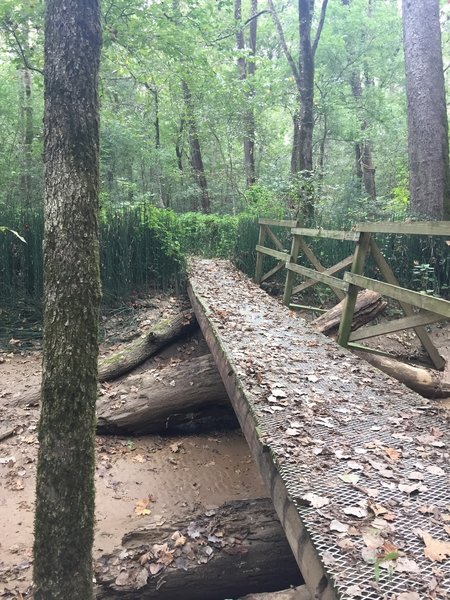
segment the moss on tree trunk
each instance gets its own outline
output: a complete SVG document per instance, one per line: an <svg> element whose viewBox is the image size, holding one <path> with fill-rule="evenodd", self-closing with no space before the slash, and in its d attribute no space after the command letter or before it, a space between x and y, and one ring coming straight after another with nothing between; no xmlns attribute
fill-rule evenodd
<svg viewBox="0 0 450 600"><path fill-rule="evenodd" d="M97 391L97 335L100 294L98 248L98 108L97 82L101 37L98 0L48 0L45 30L45 138L44 155L45 177L44 300L44 346L41 417L40 421L34 556L34 599L39 600L88 600L93 597L92 568L92 549L94 520L95 410Z"/></svg>

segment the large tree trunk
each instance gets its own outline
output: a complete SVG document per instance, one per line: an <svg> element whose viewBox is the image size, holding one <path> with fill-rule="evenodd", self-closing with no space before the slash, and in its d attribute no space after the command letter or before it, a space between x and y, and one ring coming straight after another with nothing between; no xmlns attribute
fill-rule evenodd
<svg viewBox="0 0 450 600"><path fill-rule="evenodd" d="M408 124L408 146L410 185L410 210L413 215L423 218L441 220L450 218L450 196L448 128L442 57L439 15L439 0L403 0L403 26L406 80Z"/></svg>
<svg viewBox="0 0 450 600"><path fill-rule="evenodd" d="M259 591L273 591L302 583L302 577L269 498L249 501L233 501L203 515L160 527L152 525L130 533L123 539L123 547L119 548L112 554L101 557L96 563L95 569L98 586L97 596L98 600L151 600L221 600Z"/></svg>
<svg viewBox="0 0 450 600"><path fill-rule="evenodd" d="M235 425L236 421L226 392L212 357L208 354L158 369L127 377L119 386L106 390L97 402L98 428L99 432L140 434L149 433L162 433L179 429L192 429L217 423L222 419L228 425Z"/></svg>
<svg viewBox="0 0 450 600"><path fill-rule="evenodd" d="M39 428L34 553L34 599L39 600L88 600L93 598L92 546L94 525L95 415L97 393L98 321L100 297L98 234L98 199L99 183L98 164L99 132L97 87L101 40L100 10L97 0L47 0L45 35L44 195L45 200L44 271L44 320L42 406Z"/></svg>

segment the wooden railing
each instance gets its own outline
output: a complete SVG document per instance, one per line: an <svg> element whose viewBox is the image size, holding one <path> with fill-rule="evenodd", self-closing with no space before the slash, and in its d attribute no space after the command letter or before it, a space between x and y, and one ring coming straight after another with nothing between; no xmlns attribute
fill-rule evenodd
<svg viewBox="0 0 450 600"><path fill-rule="evenodd" d="M283 246L277 235L269 227L274 226L291 229L297 226L298 222L294 220L283 220L259 219L259 233L258 244L256 247L257 254L255 274L255 281L260 284L266 281L279 271L285 267L286 262L289 258L289 252ZM275 258L279 261L276 266L263 274L263 260L265 255ZM267 237L269 237L275 246L275 249L264 246Z"/></svg>
<svg viewBox="0 0 450 600"><path fill-rule="evenodd" d="M374 350L355 342L406 329L414 329L435 368L442 370L446 365L424 327L441 319L450 319L450 302L440 298L401 287L396 277L377 244L374 235L379 234L450 236L450 221L440 222L414 222L408 223L388 222L359 224L349 231L301 228L296 221L281 221L260 219L260 228L255 279L260 284L282 269L286 270L283 302L292 308L306 308L320 311L320 308L291 303L291 297L319 283L328 285L340 301L345 301L337 342L344 347L348 346L369 352ZM398 301L406 316L387 323L365 327L351 333L351 328L357 295L360 288L370 289ZM323 265L306 242L305 237L356 242L356 246L353 254L328 267ZM289 228L292 236L291 251L287 251L275 233L271 230L272 226ZM370 254L384 281L380 281L364 276L364 267ZM277 259L277 265L263 274L263 256L270 256ZM314 268L306 267L297 263L302 252ZM263 245L268 237L275 244L275 249ZM295 286L295 279L299 274L306 280ZM342 279L335 275L341 271L346 271Z"/></svg>

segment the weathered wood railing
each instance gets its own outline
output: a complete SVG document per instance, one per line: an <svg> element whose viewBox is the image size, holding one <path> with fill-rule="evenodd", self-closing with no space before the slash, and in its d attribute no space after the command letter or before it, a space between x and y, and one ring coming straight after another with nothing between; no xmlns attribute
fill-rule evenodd
<svg viewBox="0 0 450 600"><path fill-rule="evenodd" d="M440 222L413 222L409 223L389 222L358 224L350 231L301 228L296 221L279 221L267 219L260 219L260 228L255 279L260 284L282 269L287 269L283 300L286 305L292 308L310 308L314 310L322 310L317 307L308 307L291 303L291 297L319 283L324 283L330 287L339 300L346 299L339 330L338 343L345 347L350 346L361 350L372 351L372 349L355 343L365 339L406 329L413 329L427 352L434 367L441 370L445 367L445 362L432 342L424 326L443 319L450 319L450 302L436 297L402 288L374 239L375 234L427 235L432 236L450 236L450 221ZM406 316L383 324L365 327L355 332L351 332L351 327L357 295L360 288L366 288L398 301ZM354 253L328 268L323 265L306 242L304 237L309 237L356 242ZM288 253L278 238L271 230L270 226L289 227L292 237L291 249ZM376 280L364 276L364 269L368 255L371 255L375 265L385 281ZM263 275L263 260L265 254L278 260L277 265ZM302 252L314 268L296 264ZM263 246L268 236L277 248L275 249ZM306 280L295 287L296 275L302 276ZM338 272L347 270L342 279L336 276ZM416 313L415 308L423 309Z"/></svg>
<svg viewBox="0 0 450 600"><path fill-rule="evenodd" d="M257 254L255 274L255 279L256 283L260 284L266 281L279 271L285 267L286 262L289 258L289 254L275 233L269 227L274 226L292 229L298 225L298 221L292 220L283 220L259 219L259 233L258 244L256 247ZM264 256L270 256L278 260L277 265L264 274L263 271L263 262ZM269 237L275 246L275 249L264 246L267 237Z"/></svg>

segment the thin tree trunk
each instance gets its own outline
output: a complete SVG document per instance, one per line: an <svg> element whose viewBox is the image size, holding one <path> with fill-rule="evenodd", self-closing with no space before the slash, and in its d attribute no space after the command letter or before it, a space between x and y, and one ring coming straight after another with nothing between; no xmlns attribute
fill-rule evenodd
<svg viewBox="0 0 450 600"><path fill-rule="evenodd" d="M175 146L175 151L177 159L177 166L181 174L183 172L182 155L183 155L182 140L182 136L185 122L183 118L180 120L180 124L177 130L177 136Z"/></svg>
<svg viewBox="0 0 450 600"><path fill-rule="evenodd" d="M322 188L323 180L325 172L325 150L328 133L328 120L326 112L323 115L323 131L319 146L318 169L318 181L319 179L318 188L318 194L320 195Z"/></svg>
<svg viewBox="0 0 450 600"><path fill-rule="evenodd" d="M45 109L44 180L45 184L44 291L44 332L42 393L43 399L39 428L34 557L34 600L88 600L93 598L92 548L94 523L95 415L97 391L98 321L100 290L98 246L98 96L97 91L101 38L100 12L97 0L48 0L45 24Z"/></svg>
<svg viewBox="0 0 450 600"><path fill-rule="evenodd" d="M157 170L158 198L159 208L168 208L169 204L169 199L166 193L164 178L162 174L161 161L161 144L160 121L159 98L159 93L157 88L154 84L150 89L153 95L154 100L155 120L154 118L155 141L155 148L157 155Z"/></svg>
<svg viewBox="0 0 450 600"><path fill-rule="evenodd" d="M450 195L448 125L444 82L438 0L403 0L403 27L406 79L408 126L408 147L410 182L410 210L413 216L428 219L450 219Z"/></svg>
<svg viewBox="0 0 450 600"><path fill-rule="evenodd" d="M249 88L248 93L248 107L244 115L245 132L244 141L244 150L246 177L247 187L253 185L256 181L255 152L255 135L256 131L254 114L254 110L252 105L255 94L255 89L253 80L256 70L256 61L257 28L258 20L256 17L258 10L258 0L252 0L251 9L251 21L249 27L249 37L250 59L247 63L247 75Z"/></svg>
<svg viewBox="0 0 450 600"><path fill-rule="evenodd" d="M32 164L33 127L32 85L32 74L30 70L26 68L21 71L21 75L23 92L22 117L23 127L23 163L21 179L21 185L24 203L27 208L32 207L32 178L31 174Z"/></svg>
<svg viewBox="0 0 450 600"><path fill-rule="evenodd" d="M356 168L356 172L358 177L363 184L366 195L370 198L373 203L376 199L375 174L375 169L373 163L370 141L364 138L362 142L356 142L357 148L355 151L357 163ZM351 87L353 96L357 104L360 105L363 93L362 88L360 72L354 71L351 76ZM364 137L364 133L368 128L367 120L363 119L361 126L361 131Z"/></svg>
<svg viewBox="0 0 450 600"><path fill-rule="evenodd" d="M300 111L298 108L294 113L292 118L293 120L293 139L291 157L291 175L295 177L297 176L300 170ZM299 106L300 104L300 100L298 100Z"/></svg>
<svg viewBox="0 0 450 600"><path fill-rule="evenodd" d="M188 85L186 81L182 81L182 88L184 100L186 108L186 118L188 126L188 133L190 149L190 160L200 192L200 204L202 212L208 214L211 212L210 200L206 176L205 173L197 127L191 93Z"/></svg>
<svg viewBox="0 0 450 600"><path fill-rule="evenodd" d="M280 42L291 69L296 84L300 105L294 116L294 126L293 147L291 157L291 174L297 179L299 206L303 221L310 224L314 221L314 192L312 182L307 181L313 173L313 141L314 119L314 58L320 38L325 19L328 0L323 0L317 31L312 41L311 36L311 28L314 9L314 0L298 0L299 30L299 64L296 64L286 42L282 26L274 6L273 0L267 0L271 11Z"/></svg>
<svg viewBox="0 0 450 600"><path fill-rule="evenodd" d="M314 89L314 54L312 49L311 36L311 26L314 7L314 0L298 0L299 22L300 56L299 72L300 74L300 89L301 107L299 140L300 148L300 171L309 176L313 172L312 149L312 141L314 124L313 113ZM308 214L312 207L307 207Z"/></svg>
<svg viewBox="0 0 450 600"><path fill-rule="evenodd" d="M355 166L356 176L359 183L359 192L363 186L366 194L374 203L376 199L375 172L373 161L370 141L366 138L364 133L368 128L368 124L366 119L362 119L361 124L361 131L364 139L360 142L355 142ZM361 75L359 71L353 71L350 76L350 84L353 96L358 108L360 107L363 93L361 81ZM352 0L341 0L342 4L346 6L350 6ZM369 78L367 71L365 74L366 84L372 83ZM350 57L353 61L352 53L352 49L348 48L347 51ZM369 1L369 16L371 13L371 6Z"/></svg>

